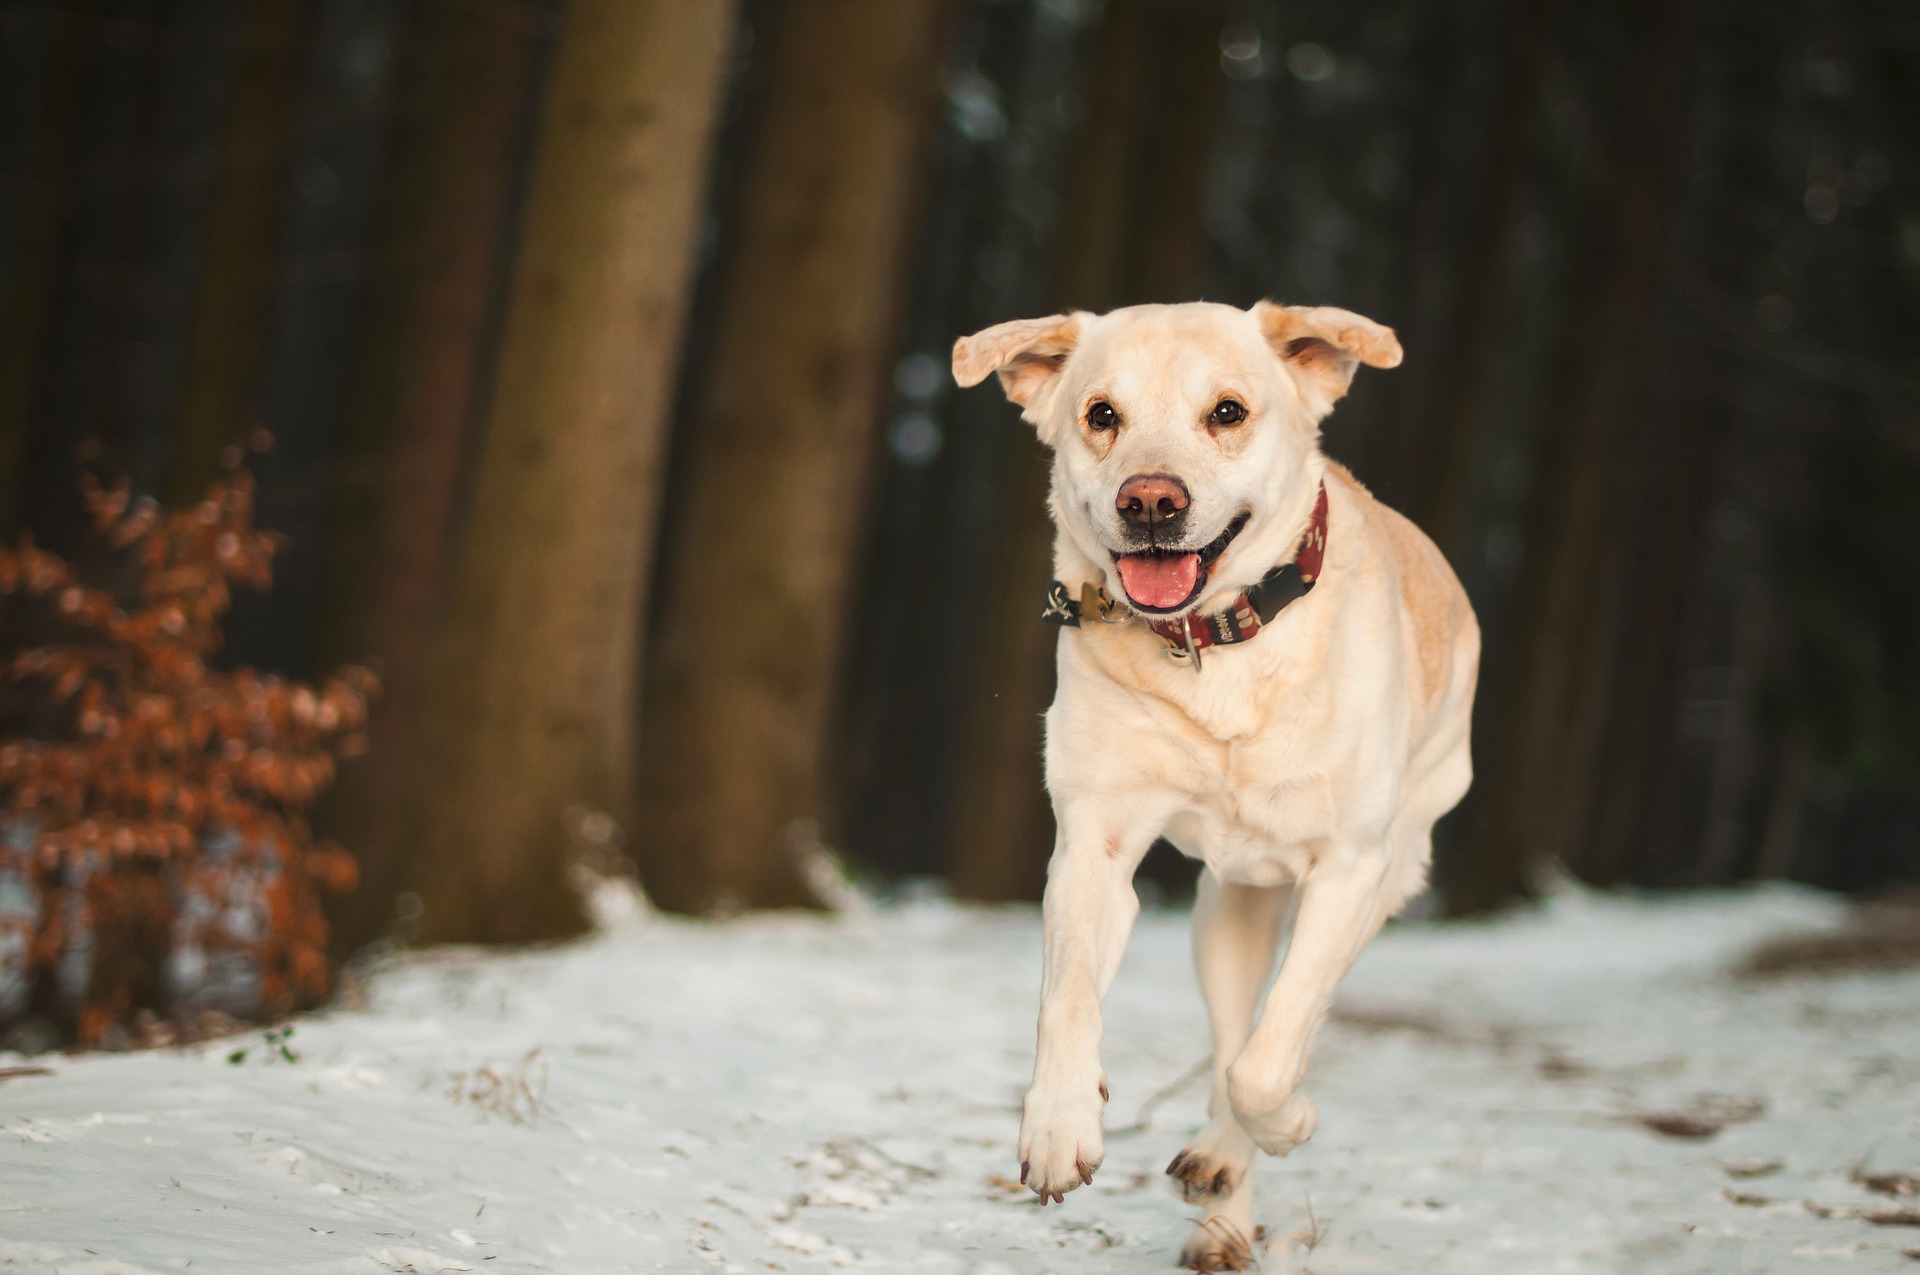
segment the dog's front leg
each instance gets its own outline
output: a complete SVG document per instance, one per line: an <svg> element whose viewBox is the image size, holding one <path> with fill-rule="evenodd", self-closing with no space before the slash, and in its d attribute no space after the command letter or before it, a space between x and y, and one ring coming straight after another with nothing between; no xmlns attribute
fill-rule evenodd
<svg viewBox="0 0 1920 1275"><path fill-rule="evenodd" d="M1325 1018L1337 984L1384 921L1381 897L1387 859L1384 849L1339 850L1324 857L1303 882L1288 950L1252 1037L1228 1070L1227 1089L1236 1118L1259 1147L1272 1154L1283 1155L1310 1138L1318 1123L1317 1107L1298 1087L1306 1069L1313 1036Z"/></svg>
<svg viewBox="0 0 1920 1275"><path fill-rule="evenodd" d="M1091 1181L1104 1156L1101 1112L1108 1095L1100 1060L1101 1003L1117 971L1139 905L1131 880L1158 827L1121 827L1063 808L1043 899L1043 976L1034 1075L1024 1103L1019 1140L1022 1179L1045 1203Z"/></svg>

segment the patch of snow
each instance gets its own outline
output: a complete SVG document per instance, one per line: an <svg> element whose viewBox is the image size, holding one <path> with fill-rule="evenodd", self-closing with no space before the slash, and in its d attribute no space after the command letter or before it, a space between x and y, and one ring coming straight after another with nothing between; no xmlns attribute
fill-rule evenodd
<svg viewBox="0 0 1920 1275"><path fill-rule="evenodd" d="M1107 1008L1108 1127L1116 1131L1097 1184L1044 1211L1013 1179L1019 1102L1030 1068L1039 956L1038 912L922 902L836 919L778 914L707 924L663 918L626 899L596 938L544 952L423 951L395 959L368 980L365 1009L297 1019L291 1060L251 1038L174 1051L36 1060L55 1072L0 1080L0 1270L29 1272L346 1272L913 1271L977 1275L1168 1270L1190 1225L1160 1170L1203 1119L1203 1081L1141 1109L1207 1052L1183 915L1143 915ZM1863 1215L1895 1203L1853 1180L1853 1169L1920 1170L1920 972L1746 983L1731 968L1760 939L1838 924L1836 903L1799 890L1767 889L1646 900L1565 890L1538 909L1484 924L1399 924L1373 944L1347 982L1306 1081L1324 1117L1315 1139L1286 1159L1260 1161L1259 1207L1269 1272L1600 1273L1911 1271L1920 1228L1870 1224Z"/></svg>

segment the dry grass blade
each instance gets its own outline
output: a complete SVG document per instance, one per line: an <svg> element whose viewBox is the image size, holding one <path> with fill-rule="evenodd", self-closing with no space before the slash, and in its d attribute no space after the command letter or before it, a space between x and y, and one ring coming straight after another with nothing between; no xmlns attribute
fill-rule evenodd
<svg viewBox="0 0 1920 1275"><path fill-rule="evenodd" d="M1220 1216L1209 1216L1201 1220L1200 1226L1219 1240L1220 1248L1216 1250L1195 1251L1191 1249L1183 1256L1182 1265L1187 1269L1206 1272L1260 1270L1260 1263L1249 1240L1234 1224Z"/></svg>
<svg viewBox="0 0 1920 1275"><path fill-rule="evenodd" d="M447 1095L455 1104L468 1105L487 1113L504 1116L515 1124L535 1125L544 1106L548 1077L546 1064L540 1058L541 1051L537 1046L508 1067L500 1069L485 1065L468 1072L453 1073L447 1079Z"/></svg>
<svg viewBox="0 0 1920 1275"><path fill-rule="evenodd" d="M1307 1224L1266 1245L1266 1252L1270 1255L1277 1254L1281 1255L1283 1275L1291 1275L1293 1251L1298 1248L1303 1256L1310 1256L1325 1239L1328 1232L1317 1219L1310 1195L1305 1198ZM1301 1275L1311 1275L1303 1266Z"/></svg>
<svg viewBox="0 0 1920 1275"><path fill-rule="evenodd" d="M1109 1140L1134 1135L1147 1130L1153 1112L1166 1101L1208 1073L1212 1065L1212 1057L1208 1056L1195 1063L1178 1077L1149 1096L1138 1110L1132 1123L1107 1131L1105 1135Z"/></svg>

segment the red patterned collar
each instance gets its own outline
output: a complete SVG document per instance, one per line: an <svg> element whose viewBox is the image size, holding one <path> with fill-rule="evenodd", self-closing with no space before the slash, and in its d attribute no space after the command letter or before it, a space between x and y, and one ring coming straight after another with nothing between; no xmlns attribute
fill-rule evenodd
<svg viewBox="0 0 1920 1275"><path fill-rule="evenodd" d="M1323 483L1317 495L1310 520L1291 561L1273 569L1257 584L1238 595L1227 609L1203 615L1197 612L1161 619L1142 617L1167 646L1170 658L1190 661L1198 672L1202 650L1211 646L1236 644L1250 640L1285 607L1312 590L1321 572L1326 548L1328 501ZM1088 612L1107 623L1128 619L1127 609L1096 585L1088 584L1075 599L1059 580L1050 583L1041 621L1076 628Z"/></svg>

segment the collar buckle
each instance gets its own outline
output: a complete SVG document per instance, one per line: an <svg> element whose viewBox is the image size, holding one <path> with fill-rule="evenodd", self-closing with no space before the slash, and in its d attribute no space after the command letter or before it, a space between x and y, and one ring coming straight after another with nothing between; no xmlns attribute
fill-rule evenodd
<svg viewBox="0 0 1920 1275"><path fill-rule="evenodd" d="M1090 582L1082 585L1079 601L1080 615L1083 619L1090 616L1106 624L1123 623L1126 618L1118 604L1098 585Z"/></svg>

